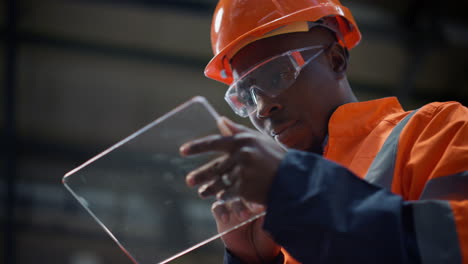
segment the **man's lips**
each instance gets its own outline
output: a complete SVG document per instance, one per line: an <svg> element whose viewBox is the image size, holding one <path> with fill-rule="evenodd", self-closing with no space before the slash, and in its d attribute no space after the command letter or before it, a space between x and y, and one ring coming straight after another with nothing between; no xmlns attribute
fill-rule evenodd
<svg viewBox="0 0 468 264"><path fill-rule="evenodd" d="M283 133L296 124L296 121L293 120L280 125L276 127L271 130L270 135L275 138Z"/></svg>

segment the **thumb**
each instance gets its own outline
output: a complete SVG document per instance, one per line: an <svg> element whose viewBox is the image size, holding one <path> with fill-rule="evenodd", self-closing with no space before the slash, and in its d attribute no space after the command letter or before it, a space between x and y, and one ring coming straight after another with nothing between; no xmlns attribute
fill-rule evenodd
<svg viewBox="0 0 468 264"><path fill-rule="evenodd" d="M235 123L226 117L223 116L218 119L217 124L220 131L223 136L231 136L238 133L247 131L248 129L245 127L239 124Z"/></svg>
<svg viewBox="0 0 468 264"><path fill-rule="evenodd" d="M262 205L257 203L251 202L246 202L246 206L250 209L252 213L257 214L261 213L265 211L267 211L266 210L265 206Z"/></svg>

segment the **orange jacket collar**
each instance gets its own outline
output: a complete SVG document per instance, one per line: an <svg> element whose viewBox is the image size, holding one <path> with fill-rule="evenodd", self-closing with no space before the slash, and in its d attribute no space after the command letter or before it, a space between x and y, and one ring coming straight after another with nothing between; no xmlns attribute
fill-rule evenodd
<svg viewBox="0 0 468 264"><path fill-rule="evenodd" d="M329 137L358 136L362 136L369 133L376 125L389 115L405 112L395 96L380 99L362 102L349 103L341 106L333 113L329 121L328 129Z"/></svg>

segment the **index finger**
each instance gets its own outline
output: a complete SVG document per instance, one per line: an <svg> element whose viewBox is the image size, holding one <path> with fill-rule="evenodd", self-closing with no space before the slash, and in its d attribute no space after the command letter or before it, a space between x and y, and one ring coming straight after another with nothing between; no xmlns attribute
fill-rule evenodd
<svg viewBox="0 0 468 264"><path fill-rule="evenodd" d="M212 135L206 137L188 142L184 144L180 147L180 151L181 155L185 156L197 154L207 152L213 151L218 152L230 152L234 148L236 144L232 136L227 137L219 135Z"/></svg>

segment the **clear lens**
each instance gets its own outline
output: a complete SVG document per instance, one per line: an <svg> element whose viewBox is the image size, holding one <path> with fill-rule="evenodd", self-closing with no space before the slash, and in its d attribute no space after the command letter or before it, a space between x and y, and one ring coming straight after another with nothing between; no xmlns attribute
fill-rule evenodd
<svg viewBox="0 0 468 264"><path fill-rule="evenodd" d="M271 58L256 65L231 85L226 93L225 98L236 114L245 117L256 110L256 99L251 89L258 89L264 94L270 96L275 97L288 88L294 83L299 73L304 66L318 56L321 52L316 52L302 64L298 63L292 54L296 52L308 51L314 49L322 49L324 46L313 46L297 50L289 51L280 55Z"/></svg>
<svg viewBox="0 0 468 264"><path fill-rule="evenodd" d="M238 115L242 117L247 117L249 113L247 109L249 103L248 103L251 99L246 97L245 94L243 99L241 94L237 92L237 87L233 86L231 86L228 90L225 96L225 99L237 115Z"/></svg>
<svg viewBox="0 0 468 264"><path fill-rule="evenodd" d="M294 83L295 79L296 68L291 60L293 59L288 56L281 56L268 61L252 71L243 78L240 79L229 88L226 94L226 99L231 106L238 115L245 117L256 109L256 102L254 97L253 99L252 89L259 89L265 94L271 96L275 96L286 89Z"/></svg>

